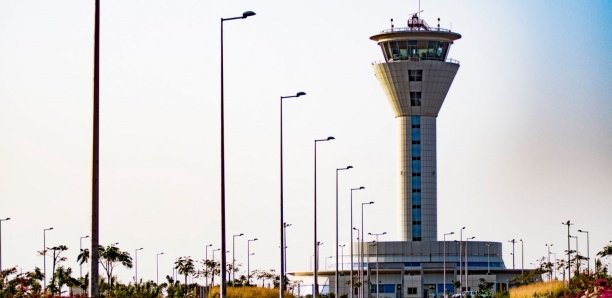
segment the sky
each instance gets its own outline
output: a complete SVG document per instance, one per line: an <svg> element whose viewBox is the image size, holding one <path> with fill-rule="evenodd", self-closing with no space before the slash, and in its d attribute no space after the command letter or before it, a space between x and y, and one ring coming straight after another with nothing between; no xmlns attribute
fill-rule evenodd
<svg viewBox="0 0 612 298"><path fill-rule="evenodd" d="M228 248L235 252L237 262L246 265L247 239L259 238L251 244L251 269L279 269L279 97L303 91L308 95L284 104L285 220L293 225L287 229L288 271L309 271L313 244L313 140L333 135L336 140L318 145L318 193L321 260L334 254L335 169L351 165L355 168L341 173L339 183L340 244L349 244L349 189L363 185L367 188L354 194L355 207L370 200L364 218L366 232L387 232L382 240L397 240L397 166L396 121L370 64L383 59L380 48L368 37L390 27L390 18L401 28L419 5L416 0L346 1L220 1L102 0L101 58L100 241L104 246L115 242L130 254L139 247L139 278L155 280L155 257L160 251L160 278L171 273L174 260L182 255L204 260L206 244L220 248L220 104L220 18L238 16L251 9L257 16L225 23L225 82L227 233ZM575 230L588 230L591 257L612 239L612 56L607 53L612 44L612 3L607 1L431 1L421 1L422 17L432 25L437 23L463 35L453 46L449 56L462 64L438 117L438 236L465 227L464 236L476 236L475 240L503 242L506 267L512 267L510 239L523 239L525 268L546 254L547 243L560 259L566 246L566 220L574 222L571 233L579 236L579 251L586 251L586 235ZM68 245L66 265L78 271L79 238L90 233L93 46L93 1L6 0L0 3L0 218L12 217L2 223L2 267L17 266L26 272L42 265L43 229L53 227L46 235L46 246ZM131 281L134 271L120 268L115 271L123 282ZM361 218L357 207L353 216Z"/></svg>

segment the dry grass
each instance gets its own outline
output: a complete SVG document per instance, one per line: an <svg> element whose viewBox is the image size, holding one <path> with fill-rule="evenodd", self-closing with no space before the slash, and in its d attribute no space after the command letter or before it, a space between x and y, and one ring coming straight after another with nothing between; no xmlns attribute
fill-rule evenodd
<svg viewBox="0 0 612 298"><path fill-rule="evenodd" d="M227 297L230 298L277 298L279 295L279 289L272 289L256 287L227 287ZM213 288L211 292L208 297L213 298L219 297L219 286ZM285 293L285 297L290 298L296 298L289 293Z"/></svg>
<svg viewBox="0 0 612 298"><path fill-rule="evenodd" d="M545 297L562 297L564 292L566 289L565 284L561 281L552 281L548 282L541 282L523 286L518 287L510 289L510 298L522 298Z"/></svg>

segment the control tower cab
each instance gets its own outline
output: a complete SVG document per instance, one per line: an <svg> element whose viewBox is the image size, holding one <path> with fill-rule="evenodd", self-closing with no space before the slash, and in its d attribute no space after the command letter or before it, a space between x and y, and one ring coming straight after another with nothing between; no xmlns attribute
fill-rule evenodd
<svg viewBox="0 0 612 298"><path fill-rule="evenodd" d="M459 68L459 62L448 58L449 50L454 41L462 38L460 34L438 27L429 27L427 23L416 14L409 19L405 28L391 28L369 38L378 43L383 52L384 62L374 64L375 74L386 94L397 119L399 143L399 165L397 174L399 178L398 206L399 216L399 234L402 241L437 241L437 189L436 152L436 119L453 80Z"/></svg>

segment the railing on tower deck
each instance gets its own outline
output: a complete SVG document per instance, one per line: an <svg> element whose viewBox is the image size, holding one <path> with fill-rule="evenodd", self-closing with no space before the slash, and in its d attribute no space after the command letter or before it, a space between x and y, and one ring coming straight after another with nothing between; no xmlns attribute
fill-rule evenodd
<svg viewBox="0 0 612 298"><path fill-rule="evenodd" d="M427 61L441 61L438 59L433 59L429 58L425 59L420 59L416 56L409 59L405 59L391 60L387 62L385 61L380 61L380 60L372 62L372 65L386 63L391 62L410 61L422 61L420 60ZM460 61L451 58L447 58L444 62L448 63L459 64L460 64Z"/></svg>
<svg viewBox="0 0 612 298"><path fill-rule="evenodd" d="M394 28L388 29L381 31L381 33L385 33L404 32L417 32L419 31L424 32L422 31L431 32L452 32L451 30L443 28L437 27L405 27L401 28Z"/></svg>

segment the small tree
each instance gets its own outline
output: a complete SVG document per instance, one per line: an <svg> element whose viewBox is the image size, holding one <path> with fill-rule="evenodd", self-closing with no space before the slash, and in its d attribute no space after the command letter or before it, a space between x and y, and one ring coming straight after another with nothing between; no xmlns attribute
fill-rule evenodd
<svg viewBox="0 0 612 298"><path fill-rule="evenodd" d="M184 284L187 285L187 279L189 275L191 275L195 274L195 268L193 259L190 257L180 257L175 263L175 269L178 269L179 274L185 275L184 276L185 280Z"/></svg>

